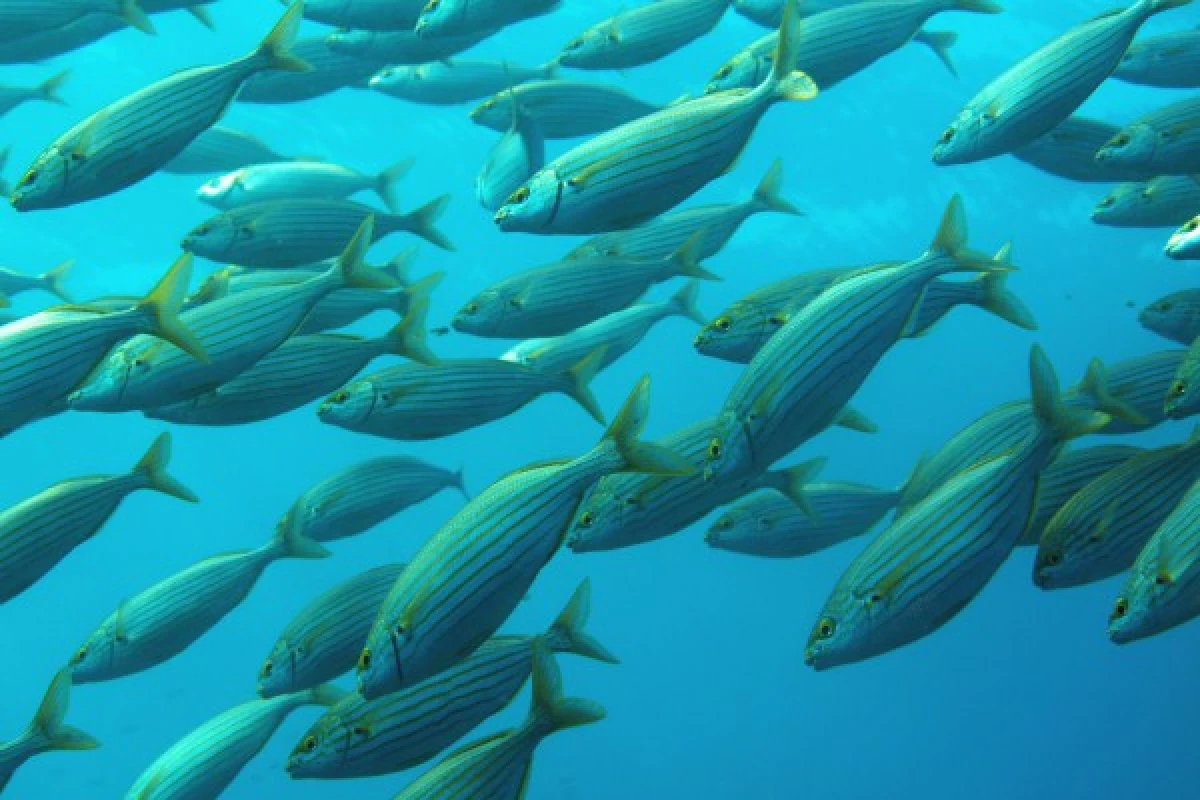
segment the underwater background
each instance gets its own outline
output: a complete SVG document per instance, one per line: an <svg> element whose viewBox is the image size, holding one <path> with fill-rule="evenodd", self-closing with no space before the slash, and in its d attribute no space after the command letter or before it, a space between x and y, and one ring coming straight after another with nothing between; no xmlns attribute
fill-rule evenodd
<svg viewBox="0 0 1200 800"><path fill-rule="evenodd" d="M530 798L948 798L1196 796L1194 723L1200 716L1195 670L1200 630L1194 623L1121 649L1107 640L1105 623L1120 577L1067 591L1043 592L1030 582L1033 549L1020 548L972 605L934 636L864 663L818 674L803 665L804 639L829 591L865 538L793 561L746 558L704 545L708 519L664 540L615 552L557 555L504 630L529 634L546 628L583 576L593 580L592 633L623 660L615 667L576 658L561 658L567 692L602 702L609 719L547 740L537 751ZM1040 322L1032 334L968 308L952 314L926 337L902 342L883 361L853 403L880 426L879 434L826 431L785 463L827 455L822 479L901 484L916 461L997 403L1028 396L1028 347L1042 343L1066 384L1076 380L1094 355L1111 362L1172 346L1138 326L1135 309L1167 292L1196 285L1188 267L1161 255L1166 230L1100 228L1088 216L1107 186L1061 181L1008 157L948 169L933 166L929 149L944 125L980 86L1065 28L1110 8L1112 0L1007 0L1003 15L942 14L928 27L959 32L956 79L921 45L908 45L808 103L785 104L767 114L736 167L687 204L746 199L774 158L784 161L784 191L808 216L757 214L707 266L725 279L701 286L700 306L709 318L754 287L812 268L914 258L928 245L948 197L963 194L974 246L990 252L1012 239L1018 272L1009 282ZM261 545L300 491L368 456L403 453L463 471L473 494L522 463L586 451L602 430L564 396L547 396L507 419L445 439L411 444L375 439L319 423L312 408L232 429L171 426L136 415L63 414L19 430L0 441L0 505L8 506L65 477L128 470L160 430L174 430L173 473L202 496L195 507L146 491L129 499L102 532L0 612L0 733L13 735L26 725L50 676L120 600L209 554ZM463 501L446 491L364 535L334 543L334 558L272 565L244 604L187 651L155 670L73 691L71 720L104 742L91 754L47 754L18 771L7 791L13 798L117 798L165 748L211 716L254 696L257 670L283 625L318 593L373 565L407 559ZM466 106L426 107L355 88L282 107L235 104L221 124L256 134L281 152L317 155L372 172L410 155L417 163L398 189L406 210L445 190L455 197L440 226L459 249L449 254L422 244L413 274L449 273L435 293L430 325L442 325L478 289L513 271L556 259L581 239L499 233L472 194L475 174L498 134L470 123ZM68 286L75 297L143 293L178 254L182 235L213 212L194 197L205 177L158 174L122 192L70 208L24 215L0 209L0 263L31 274L77 258ZM68 66L67 107L30 103L0 119L0 144L13 146L7 177L80 117L178 68L227 60L251 49L279 15L268 0L221 0L211 7L215 33L183 14L157 15L155 38L127 30L42 65L0 67L4 84L32 84ZM593 388L610 416L642 373L653 376L651 439L718 410L740 368L693 352L694 324L677 317L656 326L638 348L598 378ZM291 781L281 764L320 708L298 710L223 797L234 800L390 797L419 773L336 781ZM563 73L617 84L656 103L699 90L725 58L766 31L729 12L714 32L660 62L619 73ZM508 28L464 55L541 64L581 29L619 10L617 1L569 0L552 14ZM1108 81L1080 111L1119 124L1187 94ZM430 339L438 355L500 355L511 343L454 333ZM1200 5L1150 19L1139 37L1200 24ZM1171 423L1121 441L1148 447L1183 440L1189 424ZM528 708L524 693L483 731L515 725ZM395 236L372 249L378 263L412 242ZM382 313L355 330L382 331L390 319ZM15 300L18 311L42 300L32 292ZM198 260L196 281L218 266ZM548 159L572 143L549 141Z"/></svg>

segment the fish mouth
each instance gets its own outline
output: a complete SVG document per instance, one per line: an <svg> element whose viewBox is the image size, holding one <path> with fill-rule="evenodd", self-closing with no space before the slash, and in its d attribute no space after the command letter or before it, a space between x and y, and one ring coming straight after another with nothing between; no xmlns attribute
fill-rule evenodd
<svg viewBox="0 0 1200 800"><path fill-rule="evenodd" d="M1033 575L1033 583L1039 588L1045 590L1053 588L1051 577L1051 575L1043 570L1036 570Z"/></svg>
<svg viewBox="0 0 1200 800"><path fill-rule="evenodd" d="M501 208L494 214L493 221L501 230L509 230L512 223L511 222L512 213L506 208Z"/></svg>
<svg viewBox="0 0 1200 800"><path fill-rule="evenodd" d="M820 670L823 668L819 661L820 655L820 651L812 648L806 648L803 656L805 665L816 670Z"/></svg>

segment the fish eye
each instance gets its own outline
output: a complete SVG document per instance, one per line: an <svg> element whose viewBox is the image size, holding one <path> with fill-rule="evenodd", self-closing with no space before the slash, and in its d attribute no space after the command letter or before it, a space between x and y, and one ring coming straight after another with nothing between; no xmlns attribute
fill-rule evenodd
<svg viewBox="0 0 1200 800"><path fill-rule="evenodd" d="M723 333L727 332L731 329L732 323L731 319L727 316L723 316L718 318L714 321L713 326L716 330Z"/></svg>
<svg viewBox="0 0 1200 800"><path fill-rule="evenodd" d="M722 453L722 446L719 439L714 438L711 441L707 449L708 456L712 459L716 459L720 457Z"/></svg>
<svg viewBox="0 0 1200 800"><path fill-rule="evenodd" d="M715 73L714 78L720 80L729 76L732 72L732 66L728 64L724 65Z"/></svg>
<svg viewBox="0 0 1200 800"><path fill-rule="evenodd" d="M300 748L304 753L312 754L316 750L318 743L316 736L312 735L308 735L301 743Z"/></svg>
<svg viewBox="0 0 1200 800"><path fill-rule="evenodd" d="M938 139L940 144L948 144L955 138L955 130L952 128L946 128Z"/></svg>
<svg viewBox="0 0 1200 800"><path fill-rule="evenodd" d="M345 390L334 393L329 399L330 402L338 404L344 403L349 399L349 394Z"/></svg>
<svg viewBox="0 0 1200 800"><path fill-rule="evenodd" d="M20 181L21 185L28 185L36 182L40 174L39 169L29 169L24 175Z"/></svg>
<svg viewBox="0 0 1200 800"><path fill-rule="evenodd" d="M1110 195L1102 199L1097 205L1097 207L1102 209L1111 208L1115 205L1116 201L1114 196Z"/></svg>
<svg viewBox="0 0 1200 800"><path fill-rule="evenodd" d="M436 11L440 5L440 0L430 0L423 9L424 13L432 13Z"/></svg>
<svg viewBox="0 0 1200 800"><path fill-rule="evenodd" d="M1172 579L1170 575L1164 572L1160 572L1156 575L1155 584L1160 587L1164 587L1169 585L1172 583Z"/></svg>
<svg viewBox="0 0 1200 800"><path fill-rule="evenodd" d="M407 633L407 630L403 623L400 623L394 626L393 632L393 636L398 639L402 639L406 637Z"/></svg>
<svg viewBox="0 0 1200 800"><path fill-rule="evenodd" d="M824 617L819 622L817 628L817 633L819 638L825 640L831 638L836 629L836 621L829 617Z"/></svg>
<svg viewBox="0 0 1200 800"><path fill-rule="evenodd" d="M718 531L727 531L733 528L733 520L729 517L723 517L718 520L714 526L714 529Z"/></svg>
<svg viewBox="0 0 1200 800"><path fill-rule="evenodd" d="M272 675L273 669L273 664L271 660L267 660L263 665L260 671L259 678L264 679L268 678Z"/></svg>
<svg viewBox="0 0 1200 800"><path fill-rule="evenodd" d="M84 645L78 649L71 659L71 665L74 666L79 664L86 660L89 650L88 646Z"/></svg>
<svg viewBox="0 0 1200 800"><path fill-rule="evenodd" d="M1182 231L1186 233L1191 233L1200 228L1200 218L1194 218L1190 220L1183 226Z"/></svg>
<svg viewBox="0 0 1200 800"><path fill-rule="evenodd" d="M1186 392L1186 384L1182 381L1177 381L1172 384L1169 390L1169 395L1174 398L1183 396Z"/></svg>
<svg viewBox="0 0 1200 800"><path fill-rule="evenodd" d="M1130 144L1131 138L1127 133L1121 133L1113 138L1110 143L1111 146L1121 147Z"/></svg>
<svg viewBox="0 0 1200 800"><path fill-rule="evenodd" d="M1169 302L1161 302L1152 307L1154 311L1169 312L1173 305Z"/></svg>
<svg viewBox="0 0 1200 800"><path fill-rule="evenodd" d="M579 518L579 523L580 527L587 528L591 527L594 523L595 519L593 512L589 511L585 511Z"/></svg>
<svg viewBox="0 0 1200 800"><path fill-rule="evenodd" d="M565 47L565 49L570 50L575 50L581 48L584 43L583 37L579 37L570 41Z"/></svg>
<svg viewBox="0 0 1200 800"><path fill-rule="evenodd" d="M479 309L478 304L474 302L470 302L464 306L463 310L464 314L473 315L477 313Z"/></svg>
<svg viewBox="0 0 1200 800"><path fill-rule="evenodd" d="M204 223L197 227L194 231L194 235L205 235L211 232L214 226L208 223Z"/></svg>
<svg viewBox="0 0 1200 800"><path fill-rule="evenodd" d="M1052 551L1047 556L1045 562L1048 566L1054 567L1059 566L1062 562L1062 554L1058 551Z"/></svg>
<svg viewBox="0 0 1200 800"><path fill-rule="evenodd" d="M370 668L372 659L370 648L364 648L360 654L357 663L358 672L364 671Z"/></svg>
<svg viewBox="0 0 1200 800"><path fill-rule="evenodd" d="M1111 619L1118 619L1122 618L1127 614L1129 609L1128 602L1124 597L1119 597L1116 601L1112 612Z"/></svg>
<svg viewBox="0 0 1200 800"><path fill-rule="evenodd" d="M530 192L528 188L524 186L517 189L511 194L506 202L509 204L522 204L529 198Z"/></svg>

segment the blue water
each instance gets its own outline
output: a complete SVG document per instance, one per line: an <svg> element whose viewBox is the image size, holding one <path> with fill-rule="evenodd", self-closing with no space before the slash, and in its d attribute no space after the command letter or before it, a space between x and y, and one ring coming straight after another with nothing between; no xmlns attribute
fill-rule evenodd
<svg viewBox="0 0 1200 800"><path fill-rule="evenodd" d="M771 562L709 550L702 541L705 521L666 540L613 554L560 555L544 572L505 630L543 630L583 576L593 579L593 633L623 658L619 667L561 658L568 693L597 699L610 711L606 722L547 739L537 754L530 798L880 798L1197 796L1193 774L1200 623L1120 649L1105 637L1105 622L1120 579L1066 592L1039 592L1030 581L1032 552L1019 551L967 610L931 638L865 663L817 674L802 665L802 647L820 606L861 539L802 560ZM1195 282L1188 268L1160 255L1167 231L1123 231L1094 226L1087 213L1106 188L1061 182L1008 158L942 170L929 163L930 145L963 102L988 80L1070 24L1110 8L1112 0L1010 0L1004 16L942 15L929 27L959 32L957 81L920 45L909 46L815 100L772 108L733 172L697 195L696 203L746 198L774 157L785 161L785 191L809 216L758 215L708 265L726 281L702 287L701 305L709 315L765 282L811 268L914 257L924 248L951 193L965 196L973 244L990 251L1011 238L1020 272L1010 281L1042 326L1031 335L972 309L958 309L929 336L896 346L854 401L882 428L876 436L833 431L808 444L795 457L829 456L825 477L891 485L901 482L916 459L995 404L1027 394L1027 352L1034 341L1044 344L1065 382L1078 378L1093 355L1112 361L1172 346L1139 328L1132 308ZM212 553L261 545L298 492L366 456L404 452L464 471L474 491L523 462L583 452L601 432L571 401L556 395L495 424L440 441L404 445L319 424L311 407L263 424L227 429L176 428L172 472L202 495L196 507L145 491L128 499L104 530L25 594L0 608L0 740L16 734L31 716L51 675L121 600ZM75 688L69 720L103 740L100 751L44 755L17 772L6 797L115 799L168 745L216 713L253 696L257 670L282 626L318 592L374 564L407 558L462 502L447 492L361 537L336 543L331 560L273 565L244 605L182 655L159 668L118 681ZM368 170L411 155L418 163L400 189L402 207L413 207L446 190L455 195L443 227L459 247L455 254L423 246L416 273L447 269L430 321L439 325L486 282L559 255L578 240L498 233L473 198L473 176L497 134L470 124L463 108L424 108L360 90L289 106L234 106L223 124L253 132L287 153L314 153ZM29 273L78 258L69 287L78 296L143 292L175 257L182 234L210 213L192 194L204 178L159 175L116 195L64 210L0 215L1 261ZM5 84L33 83L69 65L68 108L30 104L0 119L0 144L12 143L11 181L49 141L85 114L177 68L227 60L251 48L279 14L277 3L223 0L211 8L219 30L208 33L185 15L156 16L157 38L126 31L40 67L0 67ZM7 506L67 476L127 470L165 425L136 416L67 413L5 437L0 503ZM652 434L660 435L718 409L738 369L693 353L693 325L675 318L657 327L637 350L597 379L597 394L611 414L640 374L653 375ZM344 782L292 782L281 765L318 710L299 710L224 796L233 800L391 797L417 773ZM730 13L711 35L658 64L605 76L641 96L662 102L699 89L717 66L763 30ZM510 29L476 49L480 56L541 62L578 31L618 10L612 0L571 0L554 15ZM1082 111L1117 123L1186 95L1113 83L1104 86ZM453 335L433 340L441 355L499 355L509 343ZM1152 19L1145 34L1196 25L1200 7ZM1189 429L1176 423L1123 441L1149 446L1183 439ZM479 733L512 724L526 711L524 695ZM409 243L395 236L374 249L381 260ZM382 314L361 327L381 331L389 320Z"/></svg>

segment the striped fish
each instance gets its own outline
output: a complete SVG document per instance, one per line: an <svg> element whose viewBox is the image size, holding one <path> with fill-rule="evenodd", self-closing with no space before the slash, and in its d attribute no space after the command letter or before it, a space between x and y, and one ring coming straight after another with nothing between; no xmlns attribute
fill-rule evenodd
<svg viewBox="0 0 1200 800"><path fill-rule="evenodd" d="M1200 98L1190 98L1145 114L1127 125L1101 148L1096 155L1097 161L1118 163L1128 167L1143 169L1158 175L1186 175L1200 171Z"/></svg>
<svg viewBox="0 0 1200 800"><path fill-rule="evenodd" d="M1164 249L1164 253L1169 257L1176 260L1200 260L1200 216L1196 216L1185 223L1170 237Z"/></svg>
<svg viewBox="0 0 1200 800"><path fill-rule="evenodd" d="M71 678L70 671L64 668L55 675L33 719L17 737L6 742L0 742L0 792L4 791L16 770L29 760L44 753L56 751L78 751L95 749L101 745L93 736L64 722L69 705Z"/></svg>
<svg viewBox="0 0 1200 800"><path fill-rule="evenodd" d="M12 86L0 85L0 118L19 106L27 102L38 101L61 105L67 104L59 94L59 90L69 75L68 71L62 71L54 75L35 86Z"/></svg>
<svg viewBox="0 0 1200 800"><path fill-rule="evenodd" d="M1068 392L1068 402L1074 405L1088 406L1107 413L1114 418L1105 430L1106 434L1136 433L1156 426L1167 419L1164 401L1188 352L1183 348L1162 351L1126 360L1107 367L1096 358L1092 361L1083 380Z"/></svg>
<svg viewBox="0 0 1200 800"><path fill-rule="evenodd" d="M1144 328L1172 341L1187 346L1192 344L1200 334L1200 289L1189 289L1168 294L1146 306L1138 315L1139 322Z"/></svg>
<svg viewBox="0 0 1200 800"><path fill-rule="evenodd" d="M782 176L782 161L775 160L751 197L740 203L704 205L666 214L629 230L613 232L592 237L570 252L567 258L579 258L597 255L618 255L628 258L650 260L666 258L680 249L687 240L699 232L704 233L696 252L699 260L711 258L723 248L746 220L758 213L775 212L799 216L804 214L780 195Z"/></svg>
<svg viewBox="0 0 1200 800"><path fill-rule="evenodd" d="M392 285L391 279L366 267L362 260L372 238L371 221L369 217L350 241L341 257L319 276L297 286L266 288L235 294L183 313L182 320L194 333L208 357L204 362L197 361L178 347L142 334L119 345L79 388L68 397L72 409L110 412L149 409L182 402L236 377L288 340L318 301L338 289L351 288L375 289ZM414 345L412 356L426 358L419 331L407 331L406 344Z"/></svg>
<svg viewBox="0 0 1200 800"><path fill-rule="evenodd" d="M579 362L591 353L604 349L600 370L605 369L637 346L655 325L666 319L678 316L700 323L703 317L696 306L697 282L690 282L668 299L655 303L641 303L603 317L562 336L524 341L500 357L505 360L526 365L547 372L560 372Z"/></svg>
<svg viewBox="0 0 1200 800"><path fill-rule="evenodd" d="M754 471L723 474L716 480L707 480L702 471L711 444L714 424L711 418L684 427L659 441L659 445L682 456L695 470L692 474L680 476L621 474L605 476L596 484L579 505L572 518L566 540L567 547L576 553L607 551L643 544L661 539L682 530L719 507L757 489L774 488L783 493L803 512L808 512L807 491L814 475L823 467L823 459L806 462L788 469L768 472Z"/></svg>
<svg viewBox="0 0 1200 800"><path fill-rule="evenodd" d="M310 20L339 28L385 31L410 31L416 23L425 0L306 0L305 17Z"/></svg>
<svg viewBox="0 0 1200 800"><path fill-rule="evenodd" d="M144 412L147 417L183 424L215 426L239 425L269 419L299 408L323 397L349 381L375 359L387 355L412 358L425 364L437 361L423 344L425 307L423 303L383 336L366 338L337 334L306 334L291 338L232 379L213 389L173 404L148 409Z"/></svg>
<svg viewBox="0 0 1200 800"><path fill-rule="evenodd" d="M753 463L760 472L830 425L892 346L911 329L912 319L931 280L953 272L1004 272L1012 268L968 251L965 213L958 195L949 202L931 246L919 258L898 266L874 270L840 281L790 319L751 360L729 393L719 415L710 455L704 471L710 476L729 470L736 472Z"/></svg>
<svg viewBox="0 0 1200 800"><path fill-rule="evenodd" d="M411 232L444 249L453 250L453 245L433 226L450 199L444 195L409 213L403 214L384 213L353 201L338 199L287 200L251 204L216 215L189 232L182 241L182 249L218 263L234 263L249 267L286 268L306 265L335 257L367 219L374 218L372 243L396 232Z"/></svg>
<svg viewBox="0 0 1200 800"><path fill-rule="evenodd" d="M377 64L376 69L356 82L366 87L371 77L387 66L400 65L417 65L450 58L472 47L492 35L495 31L478 31L460 36L430 38L420 37L411 30L382 32L365 30L339 30L328 35L324 40L332 53L343 59L349 57Z"/></svg>
<svg viewBox="0 0 1200 800"><path fill-rule="evenodd" d="M1197 588L1197 580L1200 549L1200 481L1188 492L1140 552L1115 602L1109 618L1108 635L1115 644L1125 644L1163 632L1189 621L1200 613L1200 592Z"/></svg>
<svg viewBox="0 0 1200 800"><path fill-rule="evenodd" d="M818 88L806 74L792 71L798 47L794 15L785 15L774 70L755 90L716 93L668 107L600 135L554 159L515 192L493 218L501 230L546 233L600 233L636 225L673 208L727 170L742 151L767 110L777 102L815 98Z"/></svg>
<svg viewBox="0 0 1200 800"><path fill-rule="evenodd" d="M367 460L342 470L302 493L278 522L278 528L293 527L304 536L315 541L328 542L354 536L369 530L408 508L426 500L445 489L454 489L468 497L461 470L452 472L407 456L390 456Z"/></svg>
<svg viewBox="0 0 1200 800"><path fill-rule="evenodd" d="M534 120L543 136L548 139L572 138L599 134L657 111L662 107L639 100L618 87L580 81L555 79L528 82L501 92L482 102L469 113L475 123L499 132L509 130L514 97L522 111Z"/></svg>
<svg viewBox="0 0 1200 800"><path fill-rule="evenodd" d="M1039 543L1033 571L1033 582L1042 589L1058 589L1084 585L1119 574L1130 567L1146 543L1200 476L1200 441L1192 441L1184 445L1159 448L1137 455L1091 482L1062 507L1047 524Z"/></svg>
<svg viewBox="0 0 1200 800"><path fill-rule="evenodd" d="M0 267L0 294L9 298L28 291L42 291L53 294L65 303L72 303L71 299L62 286L64 280L74 264L74 260L68 260L41 274L36 276L19 273L12 270Z"/></svg>
<svg viewBox="0 0 1200 800"><path fill-rule="evenodd" d="M280 200L322 198L345 198L362 191L374 191L390 209L395 207L394 184L408 172L414 162L410 159L405 159L375 174L365 174L344 165L320 162L284 162L242 168L213 179L202 186L197 192L198 199L221 210L228 210L250 204Z"/></svg>
<svg viewBox="0 0 1200 800"><path fill-rule="evenodd" d="M230 552L205 559L125 600L97 628L71 658L69 663L75 683L90 683L111 680L145 671L180 654L215 626L247 597L266 567L283 558L314 559L327 557L329 553L317 543L287 527L277 532L271 541L256 549Z"/></svg>
<svg viewBox="0 0 1200 800"><path fill-rule="evenodd" d="M942 166L974 162L1012 151L1028 144L1060 124L1079 108L1116 67L1141 25L1153 15L1188 4L1192 0L1138 0L1125 10L1106 13L1069 30L1022 60L986 86L972 98L945 130L933 148L933 162Z"/></svg>
<svg viewBox="0 0 1200 800"><path fill-rule="evenodd" d="M1103 445L1063 453L1047 466L1039 475L1034 514L1018 546L1036 546L1041 539L1048 522L1061 508L1086 486L1106 473L1144 452L1141 448L1122 445Z"/></svg>
<svg viewBox="0 0 1200 800"><path fill-rule="evenodd" d="M1137 41L1127 49L1113 74L1114 78L1131 83L1166 88L1200 88L1200 29L1193 28L1158 35Z"/></svg>
<svg viewBox="0 0 1200 800"><path fill-rule="evenodd" d="M509 104L514 113L511 127L496 143L488 153L475 181L476 196L479 202L486 210L494 212L499 209L510 194L545 164L545 141L536 122L517 105Z"/></svg>
<svg viewBox="0 0 1200 800"><path fill-rule="evenodd" d="M812 554L867 533L897 504L904 489L884 490L859 484L832 483L809 485L806 490L806 497L813 513L805 514L787 497L774 490L757 491L744 497L726 509L711 525L705 535L705 542L715 549L768 558L793 558Z"/></svg>
<svg viewBox="0 0 1200 800"><path fill-rule="evenodd" d="M649 379L640 380L611 426L594 449L572 461L526 467L499 480L461 509L419 549L389 595L369 635L358 664L358 688L364 699L372 700L388 692L410 687L454 664L478 648L508 618L544 566L558 550L571 517L587 489L606 474L625 471L673 475L686 474L691 468L678 454L637 438L648 415Z"/></svg>
<svg viewBox="0 0 1200 800"><path fill-rule="evenodd" d="M629 68L654 62L667 56L712 31L730 5L730 0L658 0L652 3L623 11L588 28L564 46L558 58L559 63L572 68L597 70Z"/></svg>
<svg viewBox="0 0 1200 800"><path fill-rule="evenodd" d="M1142 183L1125 183L1118 186L1096 204L1091 216L1092 220L1101 225L1139 228L1168 227L1173 228L1186 223L1200 206L1200 177L1181 175L1157 177Z"/></svg>
<svg viewBox="0 0 1200 800"><path fill-rule="evenodd" d="M1098 162L1095 157L1100 148L1120 131L1118 126L1078 116L1071 116L1046 133L1012 152L1014 157L1046 173L1078 182L1144 181L1154 176L1141 170L1124 167L1118 164Z"/></svg>
<svg viewBox="0 0 1200 800"><path fill-rule="evenodd" d="M330 710L309 729L288 758L287 769L292 778L340 779L390 774L425 763L459 740L486 719L506 708L526 683L532 669L534 646L542 641L554 652L571 653L607 663L618 663L617 659L585 631L590 608L590 583L585 579L549 630L538 636L499 636L491 638L467 658L415 686L367 702L355 693Z"/></svg>
<svg viewBox="0 0 1200 800"><path fill-rule="evenodd" d="M488 737L452 753L394 797L393 800L460 800L464 798L487 798L491 800L521 800L526 794L534 752L543 739L561 730L601 721L607 715L602 707L590 701L564 697L561 688L561 675L548 646L543 642L535 643L532 664L532 703L529 715L520 727Z"/></svg>
<svg viewBox="0 0 1200 800"><path fill-rule="evenodd" d="M16 597L38 581L73 550L96 535L128 495L138 490L149 489L190 502L197 502L196 495L165 472L170 455L170 436L164 433L157 438L151 447L130 472L122 475L98 475L64 480L0 513L0 604Z"/></svg>
<svg viewBox="0 0 1200 800"><path fill-rule="evenodd" d="M795 68L805 71L824 91L866 68L912 41L928 45L955 75L955 69L949 59L948 51L957 39L957 35L926 32L921 27L932 17L947 10L991 14L999 13L1002 8L989 0L880 0L851 4L806 18L800 28L798 57ZM737 53L715 72L706 89L709 93L755 86L772 67L778 35L771 34L757 40Z"/></svg>
<svg viewBox="0 0 1200 800"><path fill-rule="evenodd" d="M294 710L308 706L331 707L346 694L335 687L323 686L266 700L256 699L237 706L214 717L182 738L154 761L141 775L125 795L125 800L199 800L218 797L262 750L276 731Z"/></svg>
<svg viewBox="0 0 1200 800"><path fill-rule="evenodd" d="M33 314L0 328L0 436L36 419L65 410L67 395L86 378L116 344L136 334L145 333L173 343L197 359L205 358L204 353L194 337L177 316L191 275L191 256L184 255L174 264L146 297L124 310L107 312L89 307L67 306Z"/></svg>
<svg viewBox="0 0 1200 800"><path fill-rule="evenodd" d="M1043 352L1035 345L1029 361L1037 429L1020 446L957 475L883 530L849 566L835 587L809 637L805 653L805 663L819 670L872 658L923 638L947 623L982 590L1018 542L1033 512L1038 474L1064 441L1099 430L1108 421L1104 414L1070 409L1059 395L1057 378Z"/></svg>
<svg viewBox="0 0 1200 800"><path fill-rule="evenodd" d="M479 32L493 33L506 26L547 14L560 6L562 0L427 0L413 29L418 37L432 39L467 35Z"/></svg>
<svg viewBox="0 0 1200 800"><path fill-rule="evenodd" d="M237 97L238 102L257 104L287 104L313 99L347 88L366 88L370 77L386 64L385 60L372 56L353 54L337 49L323 37L299 39L292 49L293 54L307 63L311 69L303 73L278 71L260 73L248 79Z"/></svg>
<svg viewBox="0 0 1200 800"><path fill-rule="evenodd" d="M1189 347L1183 360L1180 364L1166 393L1163 408L1167 419L1181 420L1200 412L1200 338L1197 338Z"/></svg>
<svg viewBox="0 0 1200 800"><path fill-rule="evenodd" d="M124 24L149 34L156 33L153 25L136 0L6 0L0 7L0 44L61 28L92 14L109 16Z"/></svg>
<svg viewBox="0 0 1200 800"><path fill-rule="evenodd" d="M434 105L458 105L481 99L511 87L534 80L548 80L555 77L557 63L552 62L532 67L527 67L507 61L453 61L447 60L408 65L403 64L385 67L370 80L370 88L396 98L418 103ZM426 39L417 39L424 44Z"/></svg>
<svg viewBox="0 0 1200 800"><path fill-rule="evenodd" d="M14 187L11 204L19 211L65 207L119 191L148 177L181 153L188 144L221 118L243 85L252 75L269 70L308 71L308 65L289 51L303 10L301 1L290 7L257 49L244 57L220 66L194 68L180 71L109 105L72 127L41 153Z"/></svg>
<svg viewBox="0 0 1200 800"><path fill-rule="evenodd" d="M359 378L328 397L317 411L322 421L345 429L398 440L426 440L452 435L502 418L519 410L543 394L562 393L576 401L596 420L602 422L603 414L587 386L602 363L602 354L594 354L563 373L548 372L496 359L446 359L433 366L399 365Z"/></svg>
<svg viewBox="0 0 1200 800"><path fill-rule="evenodd" d="M655 284L677 277L716 280L720 278L701 267L695 256L702 234L697 233L675 253L665 259L653 261L634 260L621 256L597 256L571 259L519 272L482 290L457 313L453 320L454 330L478 336L497 338L515 338L561 336L610 314L627 308Z"/></svg>
<svg viewBox="0 0 1200 800"><path fill-rule="evenodd" d="M173 174L195 174L222 173L257 164L292 161L297 159L276 152L264 142L251 134L221 126L215 126L201 133L176 156L163 166L160 171Z"/></svg>
<svg viewBox="0 0 1200 800"><path fill-rule="evenodd" d="M258 694L265 699L314 688L323 683L334 680L354 667L361 646L388 592L404 568L405 564L392 564L374 568L340 583L311 602L284 628L258 673Z"/></svg>

